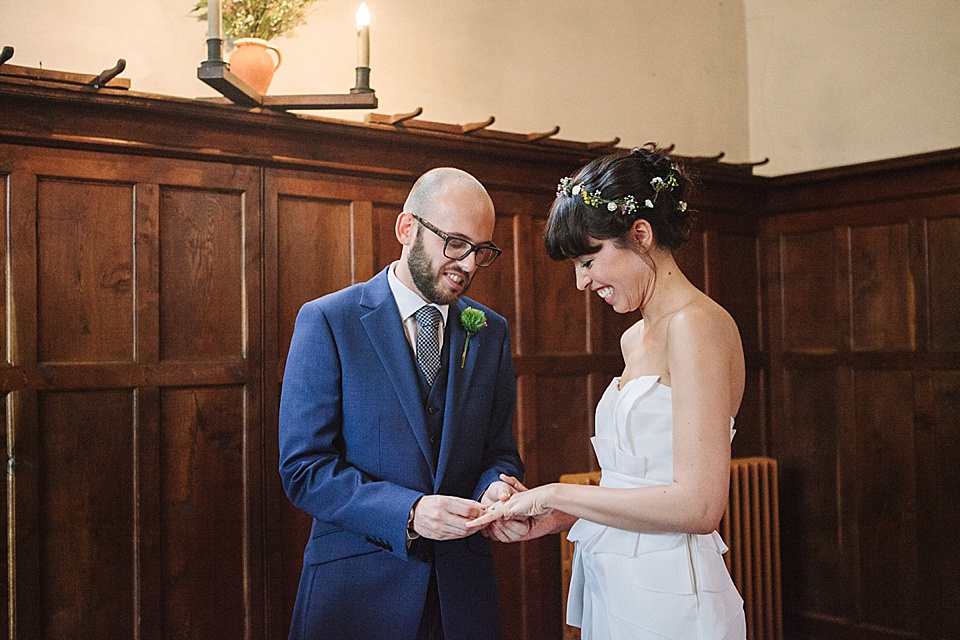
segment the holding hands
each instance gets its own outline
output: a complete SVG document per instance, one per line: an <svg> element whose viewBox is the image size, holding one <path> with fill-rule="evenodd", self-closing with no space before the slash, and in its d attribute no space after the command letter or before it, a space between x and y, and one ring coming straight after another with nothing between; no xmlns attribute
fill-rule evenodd
<svg viewBox="0 0 960 640"><path fill-rule="evenodd" d="M414 508L414 515L412 527L417 534L427 539L440 540L448 540L461 538L474 533L476 529L468 529L466 525L483 513L483 505L475 501L454 496L438 495L424 495L419 499Z"/></svg>
<svg viewBox="0 0 960 640"><path fill-rule="evenodd" d="M415 505L412 526L415 533L425 538L436 540L451 540L465 537L479 531L487 538L501 542L518 542L532 539L567 529L577 519L547 506L546 502L553 489L553 485L546 485L529 490L516 478L501 474L500 480L490 485L479 502L458 497L442 495L424 495Z"/></svg>
<svg viewBox="0 0 960 640"><path fill-rule="evenodd" d="M492 499L488 502L484 500L486 507L482 515L466 523L468 530L473 531L480 529L486 537L503 542L517 542L535 538L562 530L569 517L546 506L544 501L550 490L550 485L529 489L515 478L501 474L501 482L494 483L484 496L491 495ZM496 493L490 493L497 486Z"/></svg>

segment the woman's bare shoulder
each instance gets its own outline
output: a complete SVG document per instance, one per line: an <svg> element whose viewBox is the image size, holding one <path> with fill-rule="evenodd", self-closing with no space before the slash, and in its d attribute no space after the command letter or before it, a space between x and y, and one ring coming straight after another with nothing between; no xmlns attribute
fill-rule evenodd
<svg viewBox="0 0 960 640"><path fill-rule="evenodd" d="M700 295L676 311L670 319L668 331L668 340L671 344L671 351L677 348L684 350L692 348L703 353L723 354L734 357L742 357L742 346L739 330L732 316L720 305L706 295Z"/></svg>

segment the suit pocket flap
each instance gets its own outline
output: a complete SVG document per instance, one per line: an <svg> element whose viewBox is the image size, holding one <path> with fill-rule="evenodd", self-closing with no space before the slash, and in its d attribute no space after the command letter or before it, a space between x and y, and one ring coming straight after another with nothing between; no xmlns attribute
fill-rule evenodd
<svg viewBox="0 0 960 640"><path fill-rule="evenodd" d="M338 531L327 532L310 540L305 550L304 557L304 562L308 564L317 565L345 558L372 553L381 552L380 548L369 542L363 536L342 529Z"/></svg>

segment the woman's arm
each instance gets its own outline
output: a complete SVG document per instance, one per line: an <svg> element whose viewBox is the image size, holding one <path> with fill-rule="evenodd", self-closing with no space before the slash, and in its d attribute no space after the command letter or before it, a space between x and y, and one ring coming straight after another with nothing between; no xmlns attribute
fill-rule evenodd
<svg viewBox="0 0 960 640"><path fill-rule="evenodd" d="M730 449L730 418L737 408L743 389L742 351L736 327L729 315L711 304L692 305L678 312L669 322L667 358L672 386L674 431L674 480L672 484L631 489L623 489L555 483L516 494L497 511L500 517L522 517L543 515L551 509L613 527L644 532L708 533L716 528L723 514L728 496Z"/></svg>

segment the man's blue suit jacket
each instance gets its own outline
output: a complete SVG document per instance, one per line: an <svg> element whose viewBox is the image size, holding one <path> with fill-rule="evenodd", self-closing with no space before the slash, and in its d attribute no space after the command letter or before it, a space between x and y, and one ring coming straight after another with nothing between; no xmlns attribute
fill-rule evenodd
<svg viewBox="0 0 960 640"><path fill-rule="evenodd" d="M431 565L407 550L408 511L423 494L441 494L477 499L502 472L522 479L523 469L512 433L516 385L505 318L465 297L450 307L445 336L450 356L439 461L434 463L414 357L384 270L371 280L309 302L299 312L285 368L279 415L280 476L291 502L314 518L291 628L291 638L414 638L422 613ZM446 640L500 638L498 597L489 543L478 533L465 539L433 542L438 587ZM465 365L459 366L466 336L458 315L469 306L484 310L488 324L471 338Z"/></svg>

